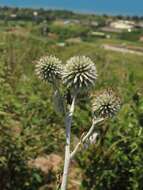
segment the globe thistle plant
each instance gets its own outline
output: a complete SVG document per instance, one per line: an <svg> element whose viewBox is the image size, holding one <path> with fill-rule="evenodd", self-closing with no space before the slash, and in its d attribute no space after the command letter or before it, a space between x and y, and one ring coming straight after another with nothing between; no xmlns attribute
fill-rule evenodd
<svg viewBox="0 0 143 190"><path fill-rule="evenodd" d="M66 87L78 90L85 89L86 89L94 85L97 78L97 73L95 65L89 57L83 56L74 56L68 60L63 73L63 83L64 83Z"/></svg>
<svg viewBox="0 0 143 190"><path fill-rule="evenodd" d="M100 138L100 134L96 130L96 126L102 122L108 117L114 116L120 108L121 103L120 99L113 90L110 89L102 91L96 95L93 99L92 107L93 111L93 115L92 124L87 133L83 133L80 138L79 141L71 152L71 136L72 124L73 116L75 108L76 100L78 98L77 93L82 91L83 92L90 89L95 83L97 78L97 72L96 67L93 61L89 58L85 56L75 56L69 59L67 63L63 69L62 68L60 60L54 56L45 56L40 59L37 63L36 68L36 72L39 78L52 84L53 90L54 91L53 96L53 102L56 112L65 119L65 137L66 141L65 146L65 156L63 172L62 181L59 185L61 190L66 190L67 186L69 169L71 162L78 150L83 144L87 149L91 144L95 144L97 141L97 137ZM65 88L66 86L66 92L63 96L63 89L64 88L60 89L61 86L60 83L61 81ZM60 82L58 79L62 79Z"/></svg>
<svg viewBox="0 0 143 190"><path fill-rule="evenodd" d="M97 94L96 95L93 99L92 107L93 109L93 113L95 117L104 117L102 118L112 117L118 112L121 106L121 101L120 99L113 90L109 89L105 89L107 90L104 90Z"/></svg>
<svg viewBox="0 0 143 190"><path fill-rule="evenodd" d="M36 73L40 79L41 79L50 83L54 83L58 80L61 79L61 70L62 72L61 61L59 59L54 56L50 55L51 56L45 56L39 59L41 60L37 61L36 69Z"/></svg>

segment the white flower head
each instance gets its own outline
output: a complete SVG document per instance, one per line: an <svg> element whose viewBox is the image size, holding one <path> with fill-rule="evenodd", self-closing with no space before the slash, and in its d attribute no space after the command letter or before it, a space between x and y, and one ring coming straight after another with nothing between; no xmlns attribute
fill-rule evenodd
<svg viewBox="0 0 143 190"><path fill-rule="evenodd" d="M68 60L63 73L63 82L68 88L77 89L75 90L81 89L79 90L84 89L84 90L94 85L97 78L97 73L96 68L94 63L89 57L83 56L74 56Z"/></svg>
<svg viewBox="0 0 143 190"><path fill-rule="evenodd" d="M97 117L104 117L102 118L112 117L120 110L121 104L121 100L112 89L107 89L105 90L104 90L96 94L95 97L93 97L92 107L94 116Z"/></svg>
<svg viewBox="0 0 143 190"><path fill-rule="evenodd" d="M51 56L45 56L39 59L41 60L37 61L36 69L36 73L39 78L43 80L48 82L53 83L57 80L61 79L61 75L62 71L61 61L57 58L55 56L49 55Z"/></svg>

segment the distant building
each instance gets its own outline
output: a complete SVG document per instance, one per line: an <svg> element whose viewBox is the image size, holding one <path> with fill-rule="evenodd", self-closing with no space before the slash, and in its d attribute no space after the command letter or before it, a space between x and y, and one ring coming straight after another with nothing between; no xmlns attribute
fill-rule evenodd
<svg viewBox="0 0 143 190"><path fill-rule="evenodd" d="M55 21L54 20L53 24L62 26L65 25L76 24L80 24L80 21L76 19L70 19L64 20L60 19Z"/></svg>
<svg viewBox="0 0 143 190"><path fill-rule="evenodd" d="M75 19L71 19L67 20L64 20L64 25L73 24L79 24L81 22L79 20Z"/></svg>
<svg viewBox="0 0 143 190"><path fill-rule="evenodd" d="M99 29L104 32L117 33L121 33L123 31L120 29L108 27L103 27Z"/></svg>
<svg viewBox="0 0 143 190"><path fill-rule="evenodd" d="M58 45L57 46L61 47L65 47L66 44L64 42L60 42L56 44Z"/></svg>
<svg viewBox="0 0 143 190"><path fill-rule="evenodd" d="M139 28L143 28L143 22L140 22L136 24L136 27Z"/></svg>
<svg viewBox="0 0 143 190"><path fill-rule="evenodd" d="M38 16L38 12L36 11L34 11L33 14L35 17Z"/></svg>
<svg viewBox="0 0 143 190"><path fill-rule="evenodd" d="M101 37L102 38L106 38L106 34L102 32L94 32L94 31L89 34L92 36Z"/></svg>
<svg viewBox="0 0 143 190"><path fill-rule="evenodd" d="M131 31L134 27L135 29L135 22L126 20L117 20L119 21L114 21L110 23L110 27L116 29L126 30L130 30Z"/></svg>
<svg viewBox="0 0 143 190"><path fill-rule="evenodd" d="M96 21L92 20L93 21L87 20L82 20L81 23L82 25L87 26L98 27L99 25L100 24Z"/></svg>
<svg viewBox="0 0 143 190"><path fill-rule="evenodd" d="M106 34L102 32L97 32L93 31L89 34L94 37L105 38L109 38L107 39L111 38L111 36Z"/></svg>
<svg viewBox="0 0 143 190"><path fill-rule="evenodd" d="M18 16L15 14L11 14L10 17L12 18L16 18Z"/></svg>
<svg viewBox="0 0 143 190"><path fill-rule="evenodd" d="M67 44L78 44L82 42L82 39L79 37L75 38L70 38L66 40Z"/></svg>
<svg viewBox="0 0 143 190"><path fill-rule="evenodd" d="M91 21L90 25L94 27L100 26L98 25L100 24L96 21Z"/></svg>

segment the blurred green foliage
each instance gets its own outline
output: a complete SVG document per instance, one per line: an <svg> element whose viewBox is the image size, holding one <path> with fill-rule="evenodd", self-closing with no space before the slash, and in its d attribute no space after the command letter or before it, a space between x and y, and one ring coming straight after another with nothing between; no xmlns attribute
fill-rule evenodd
<svg viewBox="0 0 143 190"><path fill-rule="evenodd" d="M119 38L123 40L132 41L136 42L136 41L140 40L140 38L143 34L143 30L141 29L136 30L138 29L135 30L130 32L126 32L126 31L120 34Z"/></svg>
<svg viewBox="0 0 143 190"><path fill-rule="evenodd" d="M88 27L77 25L79 24L72 24L65 26L67 25L63 26L65 25L59 25L53 24L49 27L49 31L52 33L56 33L55 34L59 35L60 39L63 40L69 38L77 37L81 37L83 38L87 36L90 29Z"/></svg>

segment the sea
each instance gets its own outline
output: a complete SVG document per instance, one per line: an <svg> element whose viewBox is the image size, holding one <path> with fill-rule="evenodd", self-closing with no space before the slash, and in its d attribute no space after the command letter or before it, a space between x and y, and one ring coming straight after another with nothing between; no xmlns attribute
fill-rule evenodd
<svg viewBox="0 0 143 190"><path fill-rule="evenodd" d="M116 15L120 15L139 16L143 16L143 0L0 0L0 6L7 6L18 7L37 8L54 9L71 10L76 12L87 13L103 14Z"/></svg>

